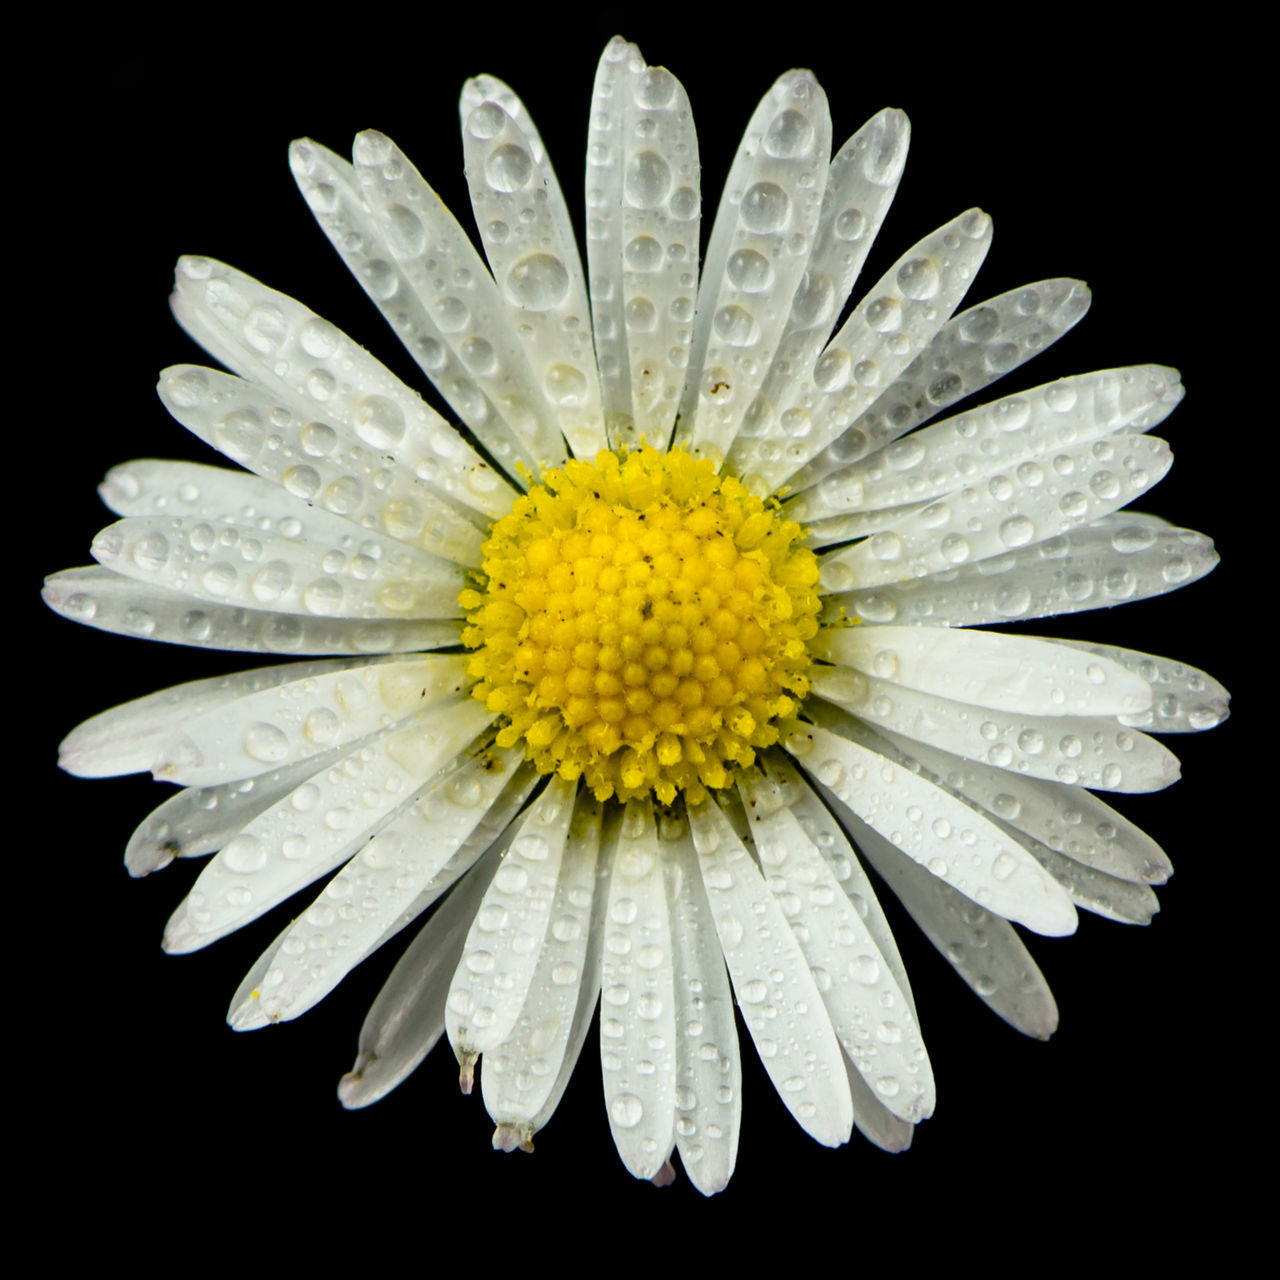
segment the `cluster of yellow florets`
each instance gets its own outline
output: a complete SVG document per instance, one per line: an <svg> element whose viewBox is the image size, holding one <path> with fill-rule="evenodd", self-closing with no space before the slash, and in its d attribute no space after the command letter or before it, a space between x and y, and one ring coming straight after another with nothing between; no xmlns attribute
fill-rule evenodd
<svg viewBox="0 0 1280 1280"><path fill-rule="evenodd" d="M483 584L461 594L476 697L505 718L497 742L507 748L523 741L537 769L573 780L581 776L599 799L654 796L669 805L679 792L696 804L709 788L727 787L734 767L752 764L756 750L777 741L776 720L791 715L809 688L807 643L817 631L819 568L812 552L798 544L803 531L705 460L647 448L621 456L601 451L594 464L573 460L517 501L509 515L497 521L484 547Z"/></svg>

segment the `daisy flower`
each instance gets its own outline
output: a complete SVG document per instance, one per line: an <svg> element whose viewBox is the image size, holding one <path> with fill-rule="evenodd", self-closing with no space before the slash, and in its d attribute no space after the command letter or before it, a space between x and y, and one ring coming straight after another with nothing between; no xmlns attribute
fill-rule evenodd
<svg viewBox="0 0 1280 1280"><path fill-rule="evenodd" d="M1021 1032L1047 1039L1058 1022L1054 998L1018 932L1070 934L1079 908L1125 921L1149 921L1170 862L1156 844L1094 793L1158 791L1177 778L1177 759L1153 734L1207 729L1226 717L1226 692L1201 670L1125 648L984 629L1155 596L1198 579L1216 562L1204 536L1125 509L1169 470L1169 447L1151 434L1183 397L1177 372L1154 364L1086 373L1001 397L984 391L1072 328L1090 306L1080 281L1046 279L973 304L966 296L991 242L992 219L969 209L910 247L877 281L857 279L894 196L908 151L907 117L883 110L835 151L825 94L808 71L786 72L751 116L702 255L698 142L683 86L616 38L596 71L587 149L585 266L543 140L513 89L485 75L463 87L460 123L481 254L405 155L382 133L360 133L350 163L309 140L291 147L292 173L321 227L449 408L448 419L331 323L252 277L207 257L179 261L171 307L180 324L222 367L170 367L158 390L172 416L243 470L145 459L114 468L100 492L119 519L93 541L94 566L53 575L45 597L60 614L111 632L263 656L255 669L174 687L94 716L64 740L62 766L84 778L149 771L178 787L128 842L127 867L142 876L178 857L213 855L164 932L168 951L193 952L324 880L243 979L228 1014L240 1030L298 1017L363 959L434 907L370 1010L340 1096L352 1108L384 1097L447 1035L466 1091L478 1086L501 1148L528 1147L557 1107L599 1007L599 1055L609 1124L622 1161L636 1177L669 1181L674 1154L703 1193L723 1189L735 1164L742 1104L739 1019L790 1114L819 1142L904 1149L936 1097L915 999L877 894L886 886L981 999Z"/></svg>

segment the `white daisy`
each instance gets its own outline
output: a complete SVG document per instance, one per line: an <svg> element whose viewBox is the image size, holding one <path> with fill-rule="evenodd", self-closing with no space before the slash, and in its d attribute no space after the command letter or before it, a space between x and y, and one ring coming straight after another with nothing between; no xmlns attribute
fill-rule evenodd
<svg viewBox="0 0 1280 1280"><path fill-rule="evenodd" d="M674 1149L701 1191L719 1191L734 1169L741 1099L734 1001L781 1098L807 1132L831 1146L858 1130L885 1149L902 1149L933 1106L933 1082L910 988L864 860L986 1002L1022 1032L1046 1038L1057 1024L1053 997L1014 928L1069 934L1077 906L1125 920L1149 920L1168 859L1092 791L1155 791L1177 777L1176 759L1148 733L1208 728L1226 716L1226 692L1202 671L1123 649L964 628L1074 612L1161 593L1202 576L1216 561L1207 538L1123 509L1166 473L1168 447L1146 435L1182 398L1176 372L1150 365L1071 377L924 424L1039 352L1082 318L1089 294L1078 281L1046 280L957 311L990 243L991 219L972 209L915 245L838 320L896 188L908 145L904 115L883 111L835 153L823 91L806 71L784 74L750 120L699 272L698 140L680 83L615 39L597 71L588 153L586 273L542 141L515 93L489 76L468 82L461 101L466 167L487 264L406 158L380 133L357 137L352 166L310 141L292 148L294 176L324 229L463 425L461 433L345 335L292 300L217 261L182 259L172 305L181 325L232 373L185 365L163 373L159 392L176 419L254 474L156 460L117 467L101 491L120 519L94 541L95 566L53 576L45 596L57 611L103 629L168 641L306 659L173 688L94 717L65 740L63 767L85 777L149 770L183 788L141 824L126 854L135 875L184 855L215 854L165 931L171 952L201 948L336 872L264 954L231 1001L230 1022L243 1029L297 1016L443 895L371 1010L342 1100L360 1107L397 1085L446 1031L469 1089L476 1063L497 1146L529 1146L558 1103L599 1002L603 1086L615 1143L632 1174L665 1179Z"/></svg>

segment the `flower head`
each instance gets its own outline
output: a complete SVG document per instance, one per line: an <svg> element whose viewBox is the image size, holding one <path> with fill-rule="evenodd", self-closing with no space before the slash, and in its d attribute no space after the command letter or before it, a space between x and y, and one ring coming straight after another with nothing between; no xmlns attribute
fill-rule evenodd
<svg viewBox="0 0 1280 1280"><path fill-rule="evenodd" d="M159 393L174 416L246 471L153 461L122 465L102 494L121 518L94 541L95 567L55 575L45 594L58 611L109 631L305 659L178 687L97 716L67 737L64 767L91 776L148 769L183 788L141 825L126 855L136 875L183 854L216 853L165 931L169 951L202 948L332 872L322 892L270 946L232 999L231 1024L245 1029L300 1015L362 959L443 898L372 1007L342 1100L364 1106L399 1083L446 1030L469 1091L477 1073L499 1147L527 1147L553 1113L600 1004L600 1053L609 1120L621 1158L636 1176L665 1180L674 1150L700 1190L723 1188L735 1164L741 1096L735 1005L781 1098L807 1132L833 1146L858 1129L881 1147L903 1149L935 1099L913 994L865 862L990 1005L1022 1031L1046 1038L1057 1023L1052 996L1010 922L1050 936L1072 932L1078 906L1127 919L1149 919L1168 860L1093 791L1155 791L1177 777L1176 759L1147 730L1206 729L1226 716L1226 693L1201 671L1120 648L967 629L1110 603L1183 585L1213 567L1208 540L1123 509L1168 470L1168 447L1146 435L1182 398L1177 373L1154 365L1084 374L930 419L985 387L1072 328L1089 304L1078 281L1043 280L955 314L991 242L991 218L970 209L912 247L839 319L900 179L909 133L901 112L881 111L834 155L826 98L809 72L784 74L751 118L701 259L697 138L681 84L615 39L597 70L588 152L586 272L543 143L516 94L488 76L462 92L464 153L484 258L407 159L383 134L359 134L350 164L310 141L291 149L293 172L317 219L462 425L457 429L370 355L302 305L209 258L179 262L173 313L227 372L187 365L163 373Z"/></svg>

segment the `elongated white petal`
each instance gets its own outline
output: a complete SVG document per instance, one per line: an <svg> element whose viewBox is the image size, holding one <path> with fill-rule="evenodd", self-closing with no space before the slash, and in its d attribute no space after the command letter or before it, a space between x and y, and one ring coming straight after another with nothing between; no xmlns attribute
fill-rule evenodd
<svg viewBox="0 0 1280 1280"><path fill-rule="evenodd" d="M915 1004L906 969L889 926L871 883L842 828L810 784L782 751L772 750L758 761L763 780L761 785L776 789L781 803L794 815L810 841L823 855L835 880L851 903L915 1016Z"/></svg>
<svg viewBox="0 0 1280 1280"><path fill-rule="evenodd" d="M234 461L305 501L383 536L466 563L473 563L483 534L473 521L479 514L457 505L418 478L407 464L395 461L390 449L372 449L367 442L378 434L366 423L363 440L352 430L320 418L316 406L287 401L270 389L218 371L188 364L165 369L156 390L174 418ZM515 495L509 490L500 502L509 503Z"/></svg>
<svg viewBox="0 0 1280 1280"><path fill-rule="evenodd" d="M285 664L187 683L157 692L107 710L83 722L68 734L59 747L61 767L79 777L103 777L151 770L161 746L183 722L205 712L234 703L246 695L286 683L341 670L368 659L334 659L318 662Z"/></svg>
<svg viewBox="0 0 1280 1280"><path fill-rule="evenodd" d="M199 949L241 926L336 867L412 801L419 788L458 754L483 728L491 716L473 700L468 699L417 715L402 727L357 750L259 815L212 859L166 927L164 944L167 951L181 953Z"/></svg>
<svg viewBox="0 0 1280 1280"><path fill-rule="evenodd" d="M865 720L916 740L924 740L954 754L1046 780L1118 792L1149 792L1169 786L1180 776L1177 758L1157 740L1105 718L1066 716L1028 716L973 706L913 690L845 668L823 666L812 671L813 692Z"/></svg>
<svg viewBox="0 0 1280 1280"><path fill-rule="evenodd" d="M514 367L524 364L522 354L511 362L506 339L513 338L488 270L453 217L428 189L418 191L422 207L412 200L390 204L378 199L376 170L382 167L394 182L404 177L406 185L422 181L406 160L407 176L399 172L390 140L371 130L355 140L356 167L310 139L297 139L290 147L290 166L300 189L322 229L424 373L483 446L516 478L520 467L535 469L533 448L542 430L535 411L510 386ZM444 269L433 281L425 277L420 256L434 252L442 257ZM463 341L487 343L490 358L477 360L478 346L466 348L482 376L478 377L462 354ZM530 377L524 368L515 377L517 386ZM550 432L553 454L559 446L558 433ZM361 170L370 170L366 177L370 190L362 186Z"/></svg>
<svg viewBox="0 0 1280 1280"><path fill-rule="evenodd" d="M588 999L594 1007L595 987L587 994L587 957L591 934L601 831L601 805L585 791L577 799L552 906L552 918L527 996L513 1031L484 1057L481 1076L484 1105L500 1130L507 1129L518 1135L519 1146L532 1143L533 1123L548 1102L570 1047L575 1018L581 1000Z"/></svg>
<svg viewBox="0 0 1280 1280"><path fill-rule="evenodd" d="M1077 921L1070 899L1025 850L982 815L926 779L862 745L816 725L802 725L788 735L784 744L805 770L873 828L881 832L906 854L979 904L1040 933L1057 936L1074 932Z"/></svg>
<svg viewBox="0 0 1280 1280"><path fill-rule="evenodd" d="M177 320L198 343L234 372L273 391L305 418L308 404L317 419L346 427L371 449L389 455L444 494L491 515L498 515L509 502L503 480L433 409L362 348L302 304L223 263L201 257L183 257L177 264L171 306Z"/></svg>
<svg viewBox="0 0 1280 1280"><path fill-rule="evenodd" d="M376 266L349 250L351 235L330 234L420 365L466 424L483 440L514 436L523 452L544 467L562 462L566 454L560 430L540 388L536 384L499 289L469 237L401 150L389 138L373 129L356 136L353 148L354 172L364 204L346 215L346 221L359 227L378 256ZM380 301L378 290L389 267L405 284ZM508 453L504 461L509 468L519 455ZM319 160L333 162L321 151Z"/></svg>
<svg viewBox="0 0 1280 1280"><path fill-rule="evenodd" d="M830 163L814 245L807 264L804 282L794 297L782 344L769 376L808 368L832 333L894 198L906 161L910 138L910 123L903 111L886 107L870 119L839 148Z"/></svg>
<svg viewBox="0 0 1280 1280"><path fill-rule="evenodd" d="M852 1130L853 1114L843 1054L811 971L776 899L768 890L756 866L714 801L692 808L689 817L703 882L735 994L762 1062L784 1104L805 1131L827 1147L847 1142Z"/></svg>
<svg viewBox="0 0 1280 1280"><path fill-rule="evenodd" d="M216 852L258 815L324 769L348 748L339 748L283 768L249 778L213 786L184 788L156 808L133 832L126 847L125 864L131 875L140 877L165 866L175 857L194 857Z"/></svg>
<svg viewBox="0 0 1280 1280"><path fill-rule="evenodd" d="M676 438L719 463L725 456L761 386L787 326L791 305L814 246L829 166L832 129L826 96L809 71L795 70L780 76L753 114L733 162L711 234L698 291L696 319Z"/></svg>
<svg viewBox="0 0 1280 1280"><path fill-rule="evenodd" d="M839 435L877 400L883 388L897 378L931 341L966 292L990 245L992 224L987 214L974 208L915 244L868 293L830 342L810 372L789 382L789 402L776 406L775 451L763 458L756 473L764 490L772 492Z"/></svg>
<svg viewBox="0 0 1280 1280"><path fill-rule="evenodd" d="M636 46L616 38L607 45L596 75L587 158L587 245L595 339L606 422L611 444L633 447L641 440L660 447L669 439L686 377L696 295L700 214L698 145L688 98L681 84L663 67L648 67Z"/></svg>
<svg viewBox="0 0 1280 1280"><path fill-rule="evenodd" d="M1009 826L1073 860L1116 878L1142 883L1163 883L1173 871L1168 858L1156 842L1092 793L1080 787L1044 781L961 758L926 743L905 738L886 730L882 736L908 759L916 760L940 782ZM843 723L842 732L851 730L850 718Z"/></svg>
<svg viewBox="0 0 1280 1280"><path fill-rule="evenodd" d="M810 966L834 1028L847 1055L884 1105L898 1117L913 1123L931 1114L936 1096L930 1064L909 999L904 995L862 920L840 888L828 864L796 818L754 770L741 775L738 784L751 819L755 845L767 886L775 895Z"/></svg>
<svg viewBox="0 0 1280 1280"><path fill-rule="evenodd" d="M892 734L881 735L853 718L814 701L807 707L820 723L889 758L966 801L1033 858L1063 887L1077 906L1119 921L1147 924L1159 907L1154 894L1143 881L1151 877L1127 870L1121 878L1044 844L1025 828L1054 825L1042 821L1054 798L1036 794L1033 787L1064 792L1056 801L1061 812L1079 823L1085 811L1112 813L1086 791L1077 787L1063 788L1006 773L994 785L1010 788L991 798L991 807L982 803L993 785L988 775L1001 773L977 766ZM1153 843L1139 833L1126 846L1103 846L1103 860L1110 854L1110 864L1132 857L1132 849L1149 845L1162 860L1163 856ZM1098 833L1115 835L1115 828L1105 820L1098 823ZM1028 820L1021 816L1021 797L1028 798ZM1072 841L1075 848L1084 842Z"/></svg>
<svg viewBox="0 0 1280 1280"><path fill-rule="evenodd" d="M887 1108L851 1061L846 1057L846 1065L853 1111L854 1125L865 1138L879 1148L891 1153L899 1153L908 1149L914 1136L915 1124L902 1119Z"/></svg>
<svg viewBox="0 0 1280 1280"><path fill-rule="evenodd" d="M456 1054L462 1062L501 1044L516 1026L549 925L561 861L573 814L576 785L555 777L527 815L490 886L470 932L449 994L447 1030Z"/></svg>
<svg viewBox="0 0 1280 1280"><path fill-rule="evenodd" d="M593 1024L601 990L602 942L608 893L607 888L611 876L615 850L613 842L602 837L594 889L590 929L585 957L582 987L561 1066L546 1100L529 1125L534 1132L546 1126L564 1094Z"/></svg>
<svg viewBox="0 0 1280 1280"><path fill-rule="evenodd" d="M806 525L807 533L807 545L816 550L850 542L893 528L907 516L924 509L928 504L927 500L891 508L864 512L852 512L839 516L825 517Z"/></svg>
<svg viewBox="0 0 1280 1280"><path fill-rule="evenodd" d="M852 425L790 479L792 491L803 491L839 469L890 443L948 406L983 389L1051 345L1078 322L1089 309L1091 295L1084 282L1068 279L1049 279L1015 289L970 308L949 320L924 350Z"/></svg>
<svg viewBox="0 0 1280 1280"><path fill-rule="evenodd" d="M412 1073L439 1040L444 1030L446 998L454 969L483 894L500 864L504 843L498 843L466 874L420 931L401 958L374 1001L361 1028L356 1061L338 1085L338 1097L347 1109L361 1108L381 1099Z"/></svg>
<svg viewBox="0 0 1280 1280"><path fill-rule="evenodd" d="M518 753L490 751L474 757L461 756L424 788L410 808L377 835L333 877L313 903L294 921L274 950L267 970L244 1002L232 1006L228 1020L239 1031L297 1017L316 1004L385 938L388 930L463 847L520 763Z"/></svg>
<svg viewBox="0 0 1280 1280"><path fill-rule="evenodd" d="M822 582L828 591L863 589L948 570L970 561L979 561L1045 541L1104 516L1135 500L1166 474L1173 458L1164 440L1124 434L1068 449L992 477L982 485L954 491L852 549L822 557Z"/></svg>
<svg viewBox="0 0 1280 1280"><path fill-rule="evenodd" d="M1078 447L1119 431L1147 431L1159 423L1178 405L1184 394L1177 370L1151 365L1091 373L1067 378L992 402L914 433L852 465L836 470L822 483L789 504L788 515L798 520L818 519L847 510L874 510L935 498L1068 447Z"/></svg>
<svg viewBox="0 0 1280 1280"><path fill-rule="evenodd" d="M304 615L359 618L449 618L459 616L457 597L467 579L461 566L348 525L340 531L325 527L334 518L314 511L301 518L288 518L274 527L225 519L216 523L185 517L129 517L96 534L90 551L102 566L150 585L188 593L194 599L251 608L262 607Z"/></svg>
<svg viewBox="0 0 1280 1280"><path fill-rule="evenodd" d="M671 928L675 975L674 990L677 1055L675 1136L681 1160L692 1183L706 1196L724 1189L735 1167L742 1110L741 1066L732 995L714 923L685 818L663 818L661 822L675 827L664 846L671 905Z"/></svg>
<svg viewBox="0 0 1280 1280"><path fill-rule="evenodd" d="M1214 568L1220 559L1206 536L1127 511L1072 530L1037 544L920 579L843 592L828 599L826 618L844 614L870 622L959 627L1073 613L1161 595L1198 580Z"/></svg>
<svg viewBox="0 0 1280 1280"><path fill-rule="evenodd" d="M314 516L321 527L335 536L352 531L347 522L331 514L318 511L277 484L241 470L165 459L138 459L115 466L107 473L97 492L106 506L121 517L154 517L170 515L214 524L228 518L250 523L266 521L269 527L282 526L291 531L296 527L288 522Z"/></svg>
<svg viewBox="0 0 1280 1280"><path fill-rule="evenodd" d="M1050 643L1072 647L1107 661L1117 663L1146 682L1152 690L1153 700L1150 709L1126 713L1119 717L1124 725L1159 733L1204 731L1221 723L1228 717L1230 696L1221 684L1205 672L1174 660L1127 649L1085 641L1054 640Z"/></svg>
<svg viewBox="0 0 1280 1280"><path fill-rule="evenodd" d="M508 87L490 76L468 82L472 92L462 118L465 167L476 221L490 266L523 345L535 381L541 388L576 456L591 457L606 444L584 276L564 197L543 145L524 110L508 111L513 95Z"/></svg>
<svg viewBox="0 0 1280 1280"><path fill-rule="evenodd" d="M354 966L394 937L429 909L486 854L499 858L516 832L510 821L523 806L538 778L530 766L519 763L496 801L484 812L473 829L456 851L434 874L375 940L366 942L360 954L350 956L350 965ZM279 950L278 944L264 954L242 983L231 1003L228 1019L236 1029L252 1029L265 1024L253 1006L265 975L271 970ZM459 957L455 949L449 962L446 979L451 976ZM317 987L312 994L312 1004L328 992ZM383 830L383 835L400 825L398 820ZM287 929L276 942L281 943L288 933ZM441 992L439 999L442 1008L445 995Z"/></svg>
<svg viewBox="0 0 1280 1280"><path fill-rule="evenodd" d="M173 767L188 785L205 786L264 773L357 741L444 700L460 695L469 684L465 654L399 660L374 660L374 665L347 668L280 684L190 719L163 746L153 767L163 777Z"/></svg>
<svg viewBox="0 0 1280 1280"><path fill-rule="evenodd" d="M540 778L530 763L520 763L512 774L498 798L491 804L457 852L422 889L396 920L389 925L375 946L380 946L432 906L445 891L487 851L500 842L504 851L517 830L511 824L524 807Z"/></svg>
<svg viewBox="0 0 1280 1280"><path fill-rule="evenodd" d="M64 617L104 631L157 641L208 648L275 655L367 655L428 650L460 644L462 620L433 620L359 619L312 617L194 601L181 591L149 586L95 565L60 572L46 579L41 595L50 608Z"/></svg>
<svg viewBox="0 0 1280 1280"><path fill-rule="evenodd" d="M1058 1027L1058 1011L1049 986L1013 927L1007 921L982 908L904 854L855 815L831 793L827 792L835 802L835 811L859 847L935 947L990 1008L1019 1031L1041 1040L1048 1039Z"/></svg>
<svg viewBox="0 0 1280 1280"><path fill-rule="evenodd" d="M823 630L810 645L811 652L824 659L900 685L972 705L1043 716L1070 715L1104 716L1139 713L1150 707L1151 693L1148 683L1119 664L1098 655L1081 654L1065 660L1062 646L1029 637L974 631L882 626Z"/></svg>
<svg viewBox="0 0 1280 1280"><path fill-rule="evenodd" d="M1067 892L1078 907L1118 922L1147 925L1159 910L1159 904L1155 893L1149 886L1113 877L1054 851L1036 841L1022 837L1021 841L1028 850Z"/></svg>
<svg viewBox="0 0 1280 1280"><path fill-rule="evenodd" d="M587 266L593 330L606 431L611 445L634 440L630 358L628 350L623 285L622 186L625 166L624 147L633 80L646 69L639 48L617 35L607 43L596 70L589 116L585 200L591 212L587 233Z"/></svg>
<svg viewBox="0 0 1280 1280"><path fill-rule="evenodd" d="M614 1143L625 1166L636 1178L655 1178L671 1151L676 1134L677 1037L674 956L665 878L670 850L658 835L650 800L630 801L615 829L616 850L609 882L602 955L602 995L600 1041L604 1096Z"/></svg>
<svg viewBox="0 0 1280 1280"><path fill-rule="evenodd" d="M771 366L730 452L729 467L736 475L751 475L760 461L778 453L777 413L791 404L790 382L798 376L807 377L834 328L897 189L908 151L910 127L904 112L887 108L869 121L836 154L830 164L813 248L802 280L793 297L790 314Z"/></svg>

